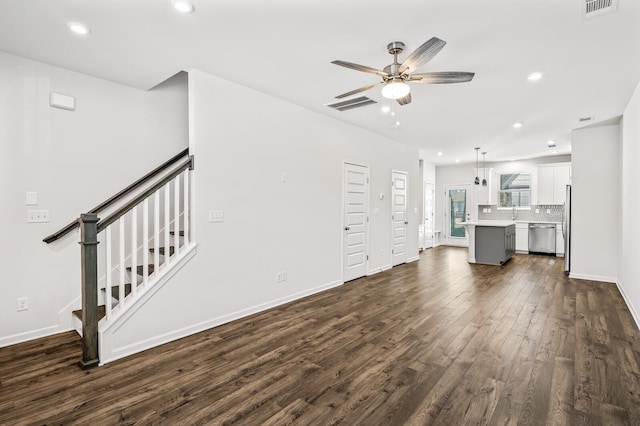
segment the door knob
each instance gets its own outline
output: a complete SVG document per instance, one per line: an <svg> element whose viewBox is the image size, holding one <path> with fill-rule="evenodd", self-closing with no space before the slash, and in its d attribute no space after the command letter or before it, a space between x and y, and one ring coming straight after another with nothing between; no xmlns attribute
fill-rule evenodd
<svg viewBox="0 0 640 426"><path fill-rule="evenodd" d="M350 228L351 227L347 226L343 229L346 231L350 230Z"/></svg>

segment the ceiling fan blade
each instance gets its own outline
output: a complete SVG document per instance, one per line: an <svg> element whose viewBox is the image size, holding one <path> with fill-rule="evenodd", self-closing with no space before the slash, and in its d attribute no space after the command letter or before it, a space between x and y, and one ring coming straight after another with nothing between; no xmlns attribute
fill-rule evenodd
<svg viewBox="0 0 640 426"><path fill-rule="evenodd" d="M408 81L415 83L444 84L468 82L472 80L475 74L471 72L430 72L428 73L412 74Z"/></svg>
<svg viewBox="0 0 640 426"><path fill-rule="evenodd" d="M381 83L378 83L362 87L342 94L335 97L335 98L339 99L343 98L362 92L366 91L372 88L381 84L385 84L383 82L379 82Z"/></svg>
<svg viewBox="0 0 640 426"><path fill-rule="evenodd" d="M400 67L399 72L402 74L406 74L417 70L421 66L425 64L435 57L445 45L445 41L441 40L436 37L432 37L432 38L420 46L407 57Z"/></svg>
<svg viewBox="0 0 640 426"><path fill-rule="evenodd" d="M383 71L370 67L349 62L339 60L335 60L330 63L332 63L341 66L359 71L375 74L380 76L385 77L389 76L389 74Z"/></svg>
<svg viewBox="0 0 640 426"><path fill-rule="evenodd" d="M411 93L408 93L407 95L401 98L396 99L396 100L401 106L404 105L410 104L412 100Z"/></svg>

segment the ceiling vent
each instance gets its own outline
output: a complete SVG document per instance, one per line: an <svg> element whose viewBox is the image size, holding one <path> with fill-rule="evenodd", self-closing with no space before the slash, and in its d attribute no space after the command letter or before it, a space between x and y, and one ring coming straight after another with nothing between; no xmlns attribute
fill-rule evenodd
<svg viewBox="0 0 640 426"><path fill-rule="evenodd" d="M617 9L618 0L580 0L583 5L582 14L583 20L589 19L606 14L613 12Z"/></svg>
<svg viewBox="0 0 640 426"><path fill-rule="evenodd" d="M369 105L377 103L377 102L365 96L352 99L331 104L326 104L326 106L330 107L339 111L344 111Z"/></svg>
<svg viewBox="0 0 640 426"><path fill-rule="evenodd" d="M594 118L594 116L588 116L584 117L580 117L579 120L580 123L586 123L592 121Z"/></svg>

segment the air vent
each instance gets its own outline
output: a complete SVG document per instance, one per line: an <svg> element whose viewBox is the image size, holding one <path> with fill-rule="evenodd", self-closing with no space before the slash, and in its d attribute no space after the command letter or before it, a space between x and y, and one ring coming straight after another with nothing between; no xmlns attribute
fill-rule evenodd
<svg viewBox="0 0 640 426"><path fill-rule="evenodd" d="M339 111L344 111L369 105L377 103L377 102L365 96L352 99L331 104L326 104L326 106L330 107Z"/></svg>
<svg viewBox="0 0 640 426"><path fill-rule="evenodd" d="M580 117L579 120L580 123L584 123L592 121L594 118L594 116L588 116L584 117Z"/></svg>
<svg viewBox="0 0 640 426"><path fill-rule="evenodd" d="M580 0L583 4L582 14L583 20L592 18L613 12L617 9L618 0Z"/></svg>

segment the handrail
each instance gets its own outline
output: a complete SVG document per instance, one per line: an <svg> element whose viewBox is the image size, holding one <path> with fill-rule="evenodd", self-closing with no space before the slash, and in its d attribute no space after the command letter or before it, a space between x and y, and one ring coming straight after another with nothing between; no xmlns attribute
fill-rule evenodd
<svg viewBox="0 0 640 426"><path fill-rule="evenodd" d="M129 211L135 206L154 193L168 182L188 168L193 168L193 156L190 156L187 160L182 163L171 172L153 186L117 210L106 218L99 221L97 229L98 233L99 233Z"/></svg>
<svg viewBox="0 0 640 426"><path fill-rule="evenodd" d="M188 155L189 149L187 148L176 155L161 165L122 190L105 201L92 209L87 213L92 214L96 214L115 203L118 200L157 175L186 155ZM80 225L77 219L42 240L48 244L59 239Z"/></svg>

